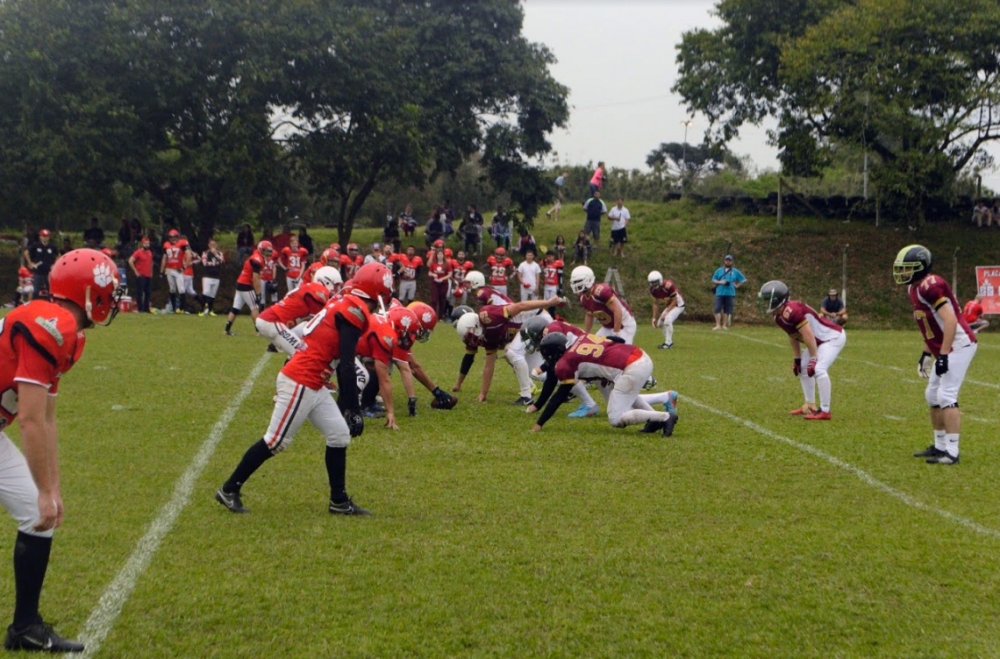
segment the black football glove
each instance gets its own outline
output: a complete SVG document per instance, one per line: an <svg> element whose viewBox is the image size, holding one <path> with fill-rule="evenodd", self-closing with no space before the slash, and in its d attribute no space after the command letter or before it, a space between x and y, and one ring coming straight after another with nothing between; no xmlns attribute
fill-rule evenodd
<svg viewBox="0 0 1000 659"><path fill-rule="evenodd" d="M817 362L817 358L814 357L809 359L806 372L808 377L815 377L815 371Z"/></svg>
<svg viewBox="0 0 1000 659"><path fill-rule="evenodd" d="M618 343L622 344L626 343L625 339L619 336L615 335L609 335L605 337L614 343Z"/></svg>
<svg viewBox="0 0 1000 659"><path fill-rule="evenodd" d="M351 437L355 438L363 434L364 430L364 418L359 411L349 411L344 412L344 417L348 425Z"/></svg>
<svg viewBox="0 0 1000 659"><path fill-rule="evenodd" d="M417 412L416 408L417 402L417 398L408 398L408 410L409 416L413 417L417 416Z"/></svg>
<svg viewBox="0 0 1000 659"><path fill-rule="evenodd" d="M793 358L793 366L792 368L794 377L800 376L802 371L801 364L801 358Z"/></svg>
<svg viewBox="0 0 1000 659"><path fill-rule="evenodd" d="M918 373L921 378L925 379L929 379L931 372L931 368L934 363L931 353L924 351L918 361Z"/></svg>
<svg viewBox="0 0 1000 659"><path fill-rule="evenodd" d="M947 354L940 354L935 361L935 372L938 377L942 376L948 372L949 367Z"/></svg>

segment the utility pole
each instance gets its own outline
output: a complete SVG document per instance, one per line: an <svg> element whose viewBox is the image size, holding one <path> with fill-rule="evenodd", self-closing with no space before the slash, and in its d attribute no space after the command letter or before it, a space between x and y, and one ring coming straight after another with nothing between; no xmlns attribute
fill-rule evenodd
<svg viewBox="0 0 1000 659"><path fill-rule="evenodd" d="M686 189L687 172L686 161L686 152L688 137L688 128L693 125L694 121L689 119L681 122L684 127L684 139L682 149L682 161L681 165L682 189Z"/></svg>

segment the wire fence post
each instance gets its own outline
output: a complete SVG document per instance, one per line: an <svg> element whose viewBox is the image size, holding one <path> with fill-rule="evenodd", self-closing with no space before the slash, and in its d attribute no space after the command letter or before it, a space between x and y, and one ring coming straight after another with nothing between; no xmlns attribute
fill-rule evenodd
<svg viewBox="0 0 1000 659"><path fill-rule="evenodd" d="M961 248L957 246L954 251L953 256L953 270L952 291L957 300L958 296L957 282L958 280L958 253Z"/></svg>
<svg viewBox="0 0 1000 659"><path fill-rule="evenodd" d="M783 227L782 208L782 179L779 175L778 181L777 200L777 206L776 210L777 218L777 227Z"/></svg>
<svg viewBox="0 0 1000 659"><path fill-rule="evenodd" d="M842 280L841 299L846 306L847 302L847 255L849 244L845 244L843 249L842 260Z"/></svg>

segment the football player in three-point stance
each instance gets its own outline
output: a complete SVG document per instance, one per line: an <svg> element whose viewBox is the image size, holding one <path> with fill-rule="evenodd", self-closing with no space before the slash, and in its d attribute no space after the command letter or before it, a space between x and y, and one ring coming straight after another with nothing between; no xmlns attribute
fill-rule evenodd
<svg viewBox="0 0 1000 659"><path fill-rule="evenodd" d="M650 272L647 278L650 293L653 298L652 311L652 326L662 328L664 335L664 341L657 348L662 349L669 349L673 347L673 323L685 311L685 303L676 286L671 280L665 280L660 272L654 270ZM658 300L666 300L666 307L660 312L658 305Z"/></svg>
<svg viewBox="0 0 1000 659"><path fill-rule="evenodd" d="M108 325L116 315L120 292L117 266L108 256L92 249L76 249L60 257L52 267L48 280L52 302L37 300L11 310L0 322L0 429L18 419L23 455L6 435L0 430L0 502L18 524L13 563L15 604L12 624L8 628L4 645L5 649L57 652L82 652L84 645L60 637L39 613L39 601L51 550L53 531L62 523L64 511L60 488L55 407L60 380L81 358L85 340L83 330L96 324Z"/></svg>
<svg viewBox="0 0 1000 659"><path fill-rule="evenodd" d="M586 313L584 331L590 333L595 319L603 326L595 333L600 336L619 336L628 344L632 344L637 330L635 318L623 298L608 284L596 282L593 270L587 266L577 266L572 272L570 278L570 286L573 293L577 296Z"/></svg>
<svg viewBox="0 0 1000 659"><path fill-rule="evenodd" d="M351 282L352 288L331 302L304 327L303 337L307 345L286 363L277 377L277 393L270 423L263 437L250 446L229 478L216 492L215 499L235 514L247 512L241 500L241 487L268 459L286 449L303 423L307 420L327 439L325 460L330 486L329 512L333 514L365 515L369 512L353 502L346 492L346 451L352 437L358 437L364 430L364 419L360 412L355 359L357 344L372 322L371 313L387 305L391 296L392 272L383 264L371 263L361 267ZM336 402L325 387L335 368L340 393Z"/></svg>
<svg viewBox="0 0 1000 659"><path fill-rule="evenodd" d="M414 378L422 384L434 397L431 406L436 409L452 409L457 404L458 399L444 391L432 381L413 354L412 348L398 348L393 357L399 369L404 388L408 398L408 410L409 416L417 416L415 389L413 383ZM426 342L437 323L437 317L433 309L426 303L417 301L410 304L406 307L415 313L418 324L415 336L418 342Z"/></svg>
<svg viewBox="0 0 1000 659"><path fill-rule="evenodd" d="M952 465L959 463L959 440L961 417L958 402L958 395L966 373L977 350L977 338L961 312L961 308L950 287L942 277L931 273L932 258L929 250L922 245L909 245L899 250L893 265L893 274L896 284L906 284L913 310L913 317L922 335L926 348L918 362L918 374L929 381L925 391L925 397L929 406L934 442L924 450L914 454L932 464Z"/></svg>
<svg viewBox="0 0 1000 659"><path fill-rule="evenodd" d="M840 326L818 315L816 311L801 301L791 300L788 288L783 282L775 280L764 283L757 297L757 303L761 313L770 314L779 328L787 333L793 353L793 374L799 378L805 401L803 407L792 410L790 414L799 415L808 420L830 420L832 384L827 372L846 343L846 331ZM809 359L803 368L801 345L806 347ZM815 392L818 387L820 402L819 410L815 406Z"/></svg>

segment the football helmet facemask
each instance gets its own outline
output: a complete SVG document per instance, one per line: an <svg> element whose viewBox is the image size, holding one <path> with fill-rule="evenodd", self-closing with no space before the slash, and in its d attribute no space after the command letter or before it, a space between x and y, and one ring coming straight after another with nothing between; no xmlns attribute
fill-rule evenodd
<svg viewBox="0 0 1000 659"><path fill-rule="evenodd" d="M653 271L649 272L647 279L650 290L654 290L662 285L664 280L663 275L658 271Z"/></svg>
<svg viewBox="0 0 1000 659"><path fill-rule="evenodd" d="M415 313L418 321L418 329L416 335L417 342L426 342L435 326L437 321L437 314L431 306L423 302L415 301L406 306Z"/></svg>
<svg viewBox="0 0 1000 659"><path fill-rule="evenodd" d="M759 291L757 298L757 305L761 313L767 313L772 314L777 312L789 299L789 289L784 283L778 280L772 280L764 284Z"/></svg>
<svg viewBox="0 0 1000 659"><path fill-rule="evenodd" d="M550 322L545 317L539 316L533 316L523 325L520 331L520 335L524 343L526 352L532 354L536 352L543 337L544 331Z"/></svg>
<svg viewBox="0 0 1000 659"><path fill-rule="evenodd" d="M932 263L932 257L930 251L922 245L914 244L902 248L898 253L894 262L892 271L894 280L898 284L910 284L920 280L929 273Z"/></svg>
<svg viewBox="0 0 1000 659"><path fill-rule="evenodd" d="M573 293L578 295L586 292L595 284L595 276L593 270L587 266L577 266L572 272L570 278L570 286Z"/></svg>
<svg viewBox="0 0 1000 659"><path fill-rule="evenodd" d="M459 337L464 342L468 343L470 337L482 337L483 331L479 316L474 312L470 312L462 315L457 321L455 326Z"/></svg>
<svg viewBox="0 0 1000 659"><path fill-rule="evenodd" d="M258 243L257 248L258 252L265 258L270 258L273 253L273 244L269 241L263 240Z"/></svg>

